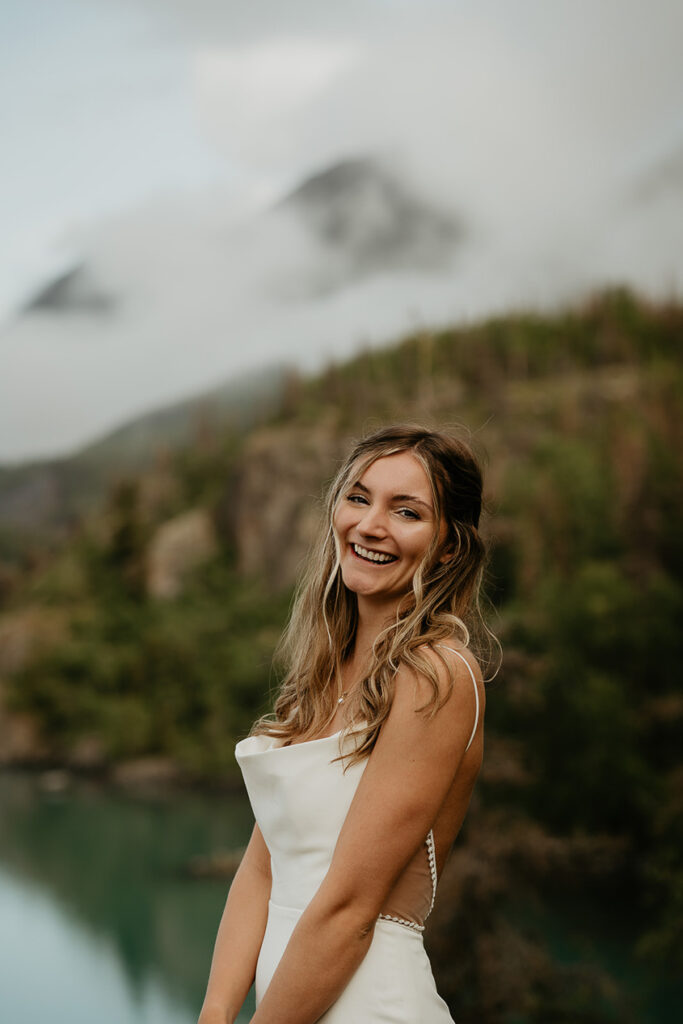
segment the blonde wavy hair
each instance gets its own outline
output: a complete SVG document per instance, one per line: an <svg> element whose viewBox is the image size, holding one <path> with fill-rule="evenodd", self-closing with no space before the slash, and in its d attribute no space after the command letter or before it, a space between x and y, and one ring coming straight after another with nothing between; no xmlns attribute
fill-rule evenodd
<svg viewBox="0 0 683 1024"><path fill-rule="evenodd" d="M354 482L379 458L408 451L422 464L430 484L436 515L435 534L412 580L412 591L401 600L394 620L388 623L374 641L371 663L366 674L347 700L349 723L367 723L359 733L347 766L370 755L392 704L395 674L402 663L425 677L431 684L433 694L421 710L433 716L449 697L455 679L452 667L433 645L457 636L465 647L472 647L481 663L490 664L491 645L500 645L482 616L482 584L488 553L478 529L482 507L482 470L470 444L452 434L411 425L395 425L378 430L356 443L328 489L320 531L297 587L291 614L276 652L276 662L284 667L284 677L277 694L272 714L263 715L253 724L250 735L265 734L281 738L286 745L297 737L319 734L335 713L341 665L353 649L358 617L356 596L343 582L340 566L340 545L333 526L337 507ZM439 684L435 669L423 649L432 648L447 670L449 685L439 701ZM439 529L442 516L448 531L440 547ZM445 562L437 557L445 551L452 556Z"/></svg>

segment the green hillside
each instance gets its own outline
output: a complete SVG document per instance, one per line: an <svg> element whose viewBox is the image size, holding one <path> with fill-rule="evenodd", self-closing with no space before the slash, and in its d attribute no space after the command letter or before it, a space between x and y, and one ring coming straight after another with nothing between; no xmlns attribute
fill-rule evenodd
<svg viewBox="0 0 683 1024"><path fill-rule="evenodd" d="M313 378L290 376L278 409L248 431L210 431L143 474L121 480L57 555L41 558L5 585L0 631L1 738L5 761L55 763L107 774L135 758L164 758L182 778L212 784L236 779L233 749L277 683L269 661L289 606L294 577L314 525L318 500L350 438L387 421L414 420L433 425L467 423L486 464L487 534L493 549L488 581L493 627L504 647L504 664L488 690L486 760L466 823L440 884L441 897L427 933L441 992L458 1003L460 1023L640 1021L639 1011L607 971L552 947L544 914L550 905L569 915L585 903L609 921L624 913L634 962L672 973L683 965L683 689L681 685L683 586L683 416L683 305L656 306L618 289L557 315L518 314L439 332L424 332L333 366Z"/></svg>
<svg viewBox="0 0 683 1024"><path fill-rule="evenodd" d="M107 488L122 474L144 472L166 452L189 446L198 430L231 429L239 432L247 430L276 406L286 369L281 366L270 366L263 370L242 375L208 391L148 412L129 421L68 456L23 462L16 465L0 465L0 600L6 579L34 559L36 550L60 547L76 522L96 508Z"/></svg>

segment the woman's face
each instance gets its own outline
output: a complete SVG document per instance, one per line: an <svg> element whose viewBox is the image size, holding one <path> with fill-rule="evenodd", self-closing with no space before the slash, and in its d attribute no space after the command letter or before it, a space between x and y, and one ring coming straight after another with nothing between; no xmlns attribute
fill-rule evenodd
<svg viewBox="0 0 683 1024"><path fill-rule="evenodd" d="M365 598L383 603L395 602L410 591L413 577L438 528L440 543L446 535L445 521L437 522L429 480L420 462L408 451L377 458L342 494L334 518L334 527L339 541L342 578L348 589Z"/></svg>

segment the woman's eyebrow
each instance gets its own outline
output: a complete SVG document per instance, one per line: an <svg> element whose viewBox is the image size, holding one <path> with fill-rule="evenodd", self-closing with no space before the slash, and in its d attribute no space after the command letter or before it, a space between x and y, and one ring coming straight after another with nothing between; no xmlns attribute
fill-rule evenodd
<svg viewBox="0 0 683 1024"><path fill-rule="evenodd" d="M392 496L392 501L409 501L425 506L430 512L434 511L431 505L416 496L406 494L397 494ZM359 481L356 481L352 486L352 487L360 490L367 494L370 493L369 489Z"/></svg>
<svg viewBox="0 0 683 1024"><path fill-rule="evenodd" d="M395 494L392 500L397 501L408 501L422 505L431 511L433 511L432 506L428 503L421 499L416 496L411 495L407 494Z"/></svg>

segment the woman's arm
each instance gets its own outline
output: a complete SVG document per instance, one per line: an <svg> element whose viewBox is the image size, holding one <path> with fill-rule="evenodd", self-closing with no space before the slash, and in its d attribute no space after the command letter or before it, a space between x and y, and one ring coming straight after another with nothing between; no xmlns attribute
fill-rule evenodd
<svg viewBox="0 0 683 1024"><path fill-rule="evenodd" d="M198 1024L234 1024L255 976L256 965L266 926L271 886L270 856L259 827L255 825L249 842L229 890L216 938L206 993L200 1014Z"/></svg>
<svg viewBox="0 0 683 1024"><path fill-rule="evenodd" d="M399 875L426 837L448 792L465 754L472 786L482 759L484 686L479 680L481 711L475 739L466 755L465 750L475 716L475 696L467 668L459 661L452 693L446 703L431 719L415 712L433 693L428 682L405 668L398 670L393 704L361 778L338 839L330 868L319 889L300 918L250 1024L313 1024L339 997L370 947L377 918ZM448 677L440 658L429 651L443 693Z"/></svg>

